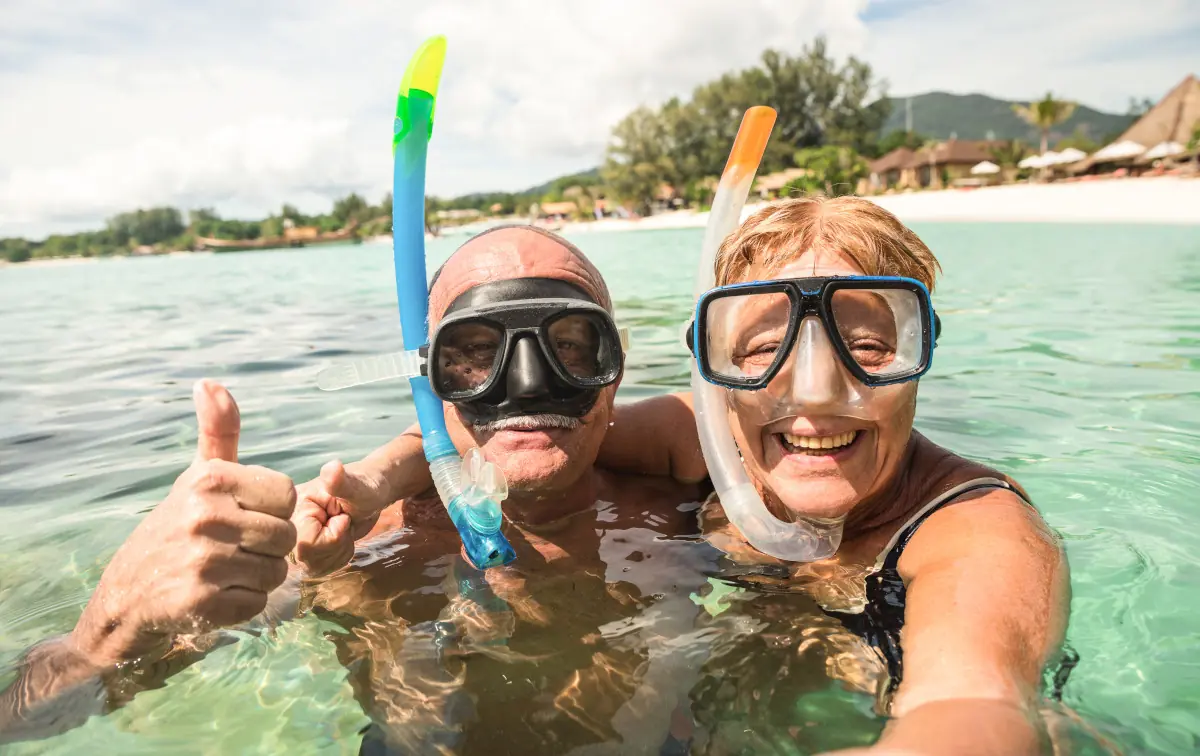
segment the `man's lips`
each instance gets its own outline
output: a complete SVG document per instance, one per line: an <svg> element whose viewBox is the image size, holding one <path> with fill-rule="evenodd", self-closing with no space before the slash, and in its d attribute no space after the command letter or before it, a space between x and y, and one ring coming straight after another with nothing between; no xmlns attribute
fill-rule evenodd
<svg viewBox="0 0 1200 756"><path fill-rule="evenodd" d="M515 449L526 448L544 447L553 445L570 431L566 429L550 427L537 427L535 428L512 428L490 431L485 434L486 443L493 444Z"/></svg>

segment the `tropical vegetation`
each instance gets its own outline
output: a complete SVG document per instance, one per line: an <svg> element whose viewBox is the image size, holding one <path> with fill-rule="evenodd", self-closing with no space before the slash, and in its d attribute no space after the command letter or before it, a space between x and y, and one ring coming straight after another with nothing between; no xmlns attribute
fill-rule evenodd
<svg viewBox="0 0 1200 756"><path fill-rule="evenodd" d="M1056 126L1068 120L1073 114L1077 107L1077 103L1055 99L1050 92L1043 99L1026 105L1013 104L1013 111L1023 120L1038 130L1041 136L1041 155L1048 151L1050 131Z"/></svg>
<svg viewBox="0 0 1200 756"><path fill-rule="evenodd" d="M844 148L846 159L855 164L858 155L876 153L882 126L890 112L885 82L876 79L869 65L853 57L839 64L829 53L825 38L819 37L794 56L770 48L762 54L759 65L725 75L697 87L687 101L676 97L657 108L640 106L615 126L600 173L612 196L641 212L649 212L664 185L681 190L684 196L702 194L721 173L742 113L751 106L765 103L777 111L777 122L760 171L765 173L798 166L797 158L802 151L825 147ZM839 167L836 175L814 177L815 185L839 183L845 171ZM816 160L814 167L830 166L839 161Z"/></svg>

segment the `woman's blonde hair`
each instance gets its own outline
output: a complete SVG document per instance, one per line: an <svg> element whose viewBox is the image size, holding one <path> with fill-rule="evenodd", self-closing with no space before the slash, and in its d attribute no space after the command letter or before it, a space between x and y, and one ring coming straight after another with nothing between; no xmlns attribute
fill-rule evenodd
<svg viewBox="0 0 1200 756"><path fill-rule="evenodd" d="M769 276L809 250L839 253L853 261L866 275L904 276L920 281L932 292L940 266L933 254L915 233L902 224L894 215L871 201L851 196L833 198L819 197L792 198L773 203L749 217L741 227L723 242L717 253L715 275L717 285L722 286L747 280L753 267Z"/></svg>

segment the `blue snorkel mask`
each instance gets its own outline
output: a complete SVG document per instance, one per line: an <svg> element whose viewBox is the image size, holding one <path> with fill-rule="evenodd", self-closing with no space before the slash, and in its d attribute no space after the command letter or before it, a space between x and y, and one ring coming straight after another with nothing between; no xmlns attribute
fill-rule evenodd
<svg viewBox="0 0 1200 756"><path fill-rule="evenodd" d="M427 376L428 292L425 250L425 173L428 141L431 137L436 97L446 50L446 39L439 35L424 42L409 62L399 91L393 137L394 174L393 189L393 257L404 351L325 369L318 377L320 389L334 390L393 377L408 377L423 437L423 448L435 486L460 536L467 558L479 569L503 565L516 558L513 549L500 530L502 522L501 503L507 496L507 484L501 471L483 458L482 452L475 447L461 459L446 429L442 401L433 393Z"/></svg>

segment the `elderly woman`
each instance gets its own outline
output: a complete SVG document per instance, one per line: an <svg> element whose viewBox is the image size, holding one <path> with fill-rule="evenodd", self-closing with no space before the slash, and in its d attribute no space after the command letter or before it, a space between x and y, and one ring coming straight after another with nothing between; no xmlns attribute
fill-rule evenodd
<svg viewBox="0 0 1200 756"><path fill-rule="evenodd" d="M703 376L727 390L729 423L746 471L770 511L778 520L841 523L841 543L830 558L784 568L784 574L808 573L803 585L824 605L821 575L851 576L859 599L830 613L870 644L887 663L890 724L876 748L883 751L956 754L1037 752L1047 747L1047 730L1038 712L1044 668L1058 660L1070 604L1068 570L1062 549L1021 488L1004 475L939 447L913 430L919 378L928 367L939 324L928 299L939 265L926 245L892 215L870 201L845 197L790 199L759 210L722 244L716 262L717 289L702 297L700 343L693 345ZM602 449L602 465L695 479L697 440L690 395L681 393L622 406ZM785 564L750 547L714 500L707 503L703 517L707 538L736 561Z"/></svg>

